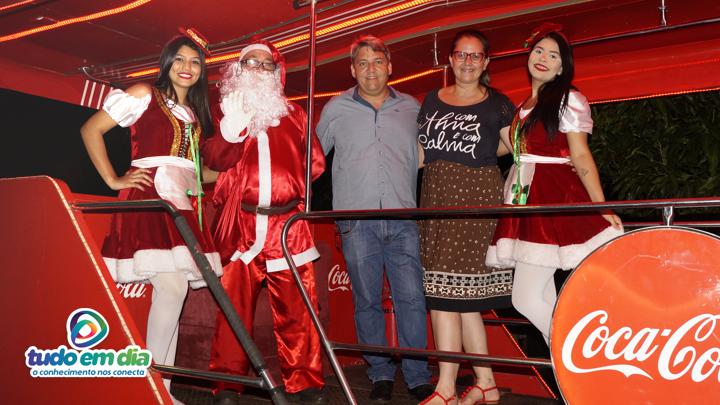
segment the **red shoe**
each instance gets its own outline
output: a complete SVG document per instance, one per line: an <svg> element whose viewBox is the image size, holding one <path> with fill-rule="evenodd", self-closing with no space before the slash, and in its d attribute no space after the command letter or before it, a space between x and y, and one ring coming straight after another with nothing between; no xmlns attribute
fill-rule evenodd
<svg viewBox="0 0 720 405"><path fill-rule="evenodd" d="M484 389L478 385L474 385L469 387L465 390L461 396L461 400L465 399L465 398L472 390L476 389L480 390L483 396L481 400L474 402L474 405L491 404L499 404L500 400L495 400L489 401L485 399L486 393L493 390L497 390L499 389L495 386Z"/></svg>
<svg viewBox="0 0 720 405"><path fill-rule="evenodd" d="M449 402L457 398L455 394L447 398L443 397L439 392L435 391L434 393L421 402L420 401L419 405L425 405L430 402L430 401L436 397L437 397L443 401L445 405L449 405Z"/></svg>

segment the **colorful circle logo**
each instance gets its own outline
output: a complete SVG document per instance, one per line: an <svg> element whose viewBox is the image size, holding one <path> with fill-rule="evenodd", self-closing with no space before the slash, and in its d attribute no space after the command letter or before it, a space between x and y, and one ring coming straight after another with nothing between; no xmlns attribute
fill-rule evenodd
<svg viewBox="0 0 720 405"><path fill-rule="evenodd" d="M109 327L104 317L98 312L89 308L79 308L71 313L67 320L67 333L68 343L75 349L79 350L92 348L104 340L107 336L109 332Z"/></svg>

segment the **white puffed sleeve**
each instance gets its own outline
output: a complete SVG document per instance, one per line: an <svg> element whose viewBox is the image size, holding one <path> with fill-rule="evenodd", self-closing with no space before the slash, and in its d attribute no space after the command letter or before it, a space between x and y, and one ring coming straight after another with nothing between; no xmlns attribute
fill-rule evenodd
<svg viewBox="0 0 720 405"><path fill-rule="evenodd" d="M577 91L571 90L569 94L568 103L563 115L560 118L559 127L559 131L564 133L573 132L579 132L592 133L593 125L593 121L591 117L591 113L590 106L586 97Z"/></svg>
<svg viewBox="0 0 720 405"><path fill-rule="evenodd" d="M142 115L148 107L152 96L149 94L141 98L135 97L119 89L115 89L108 93L103 104L103 110L107 112L113 120L123 127L128 127L135 123Z"/></svg>

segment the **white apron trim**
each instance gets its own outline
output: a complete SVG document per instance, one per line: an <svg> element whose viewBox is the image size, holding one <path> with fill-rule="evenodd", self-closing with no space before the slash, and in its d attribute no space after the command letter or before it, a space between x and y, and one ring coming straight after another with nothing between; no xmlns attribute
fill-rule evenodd
<svg viewBox="0 0 720 405"><path fill-rule="evenodd" d="M188 190L194 195L198 194L194 163L187 159L171 156L153 156L140 159L132 160L131 165L138 168L157 168L153 181L153 186L161 199L171 202L177 209L184 210L193 210L193 205L187 194Z"/></svg>
<svg viewBox="0 0 720 405"><path fill-rule="evenodd" d="M184 158L173 156L152 156L139 159L136 159L131 162L131 166L139 168L150 168L164 166L174 166L189 169L195 171L195 165L193 161Z"/></svg>
<svg viewBox="0 0 720 405"><path fill-rule="evenodd" d="M536 163L549 164L566 164L571 161L569 158L544 156L529 154L521 154L519 159L521 163L520 168L520 180L522 186L530 186L528 196L532 189L531 185L534 175ZM517 169L518 171L517 165L513 164L509 172L504 185L504 204L513 205L513 200L515 196L512 190L513 185L517 182L518 178Z"/></svg>

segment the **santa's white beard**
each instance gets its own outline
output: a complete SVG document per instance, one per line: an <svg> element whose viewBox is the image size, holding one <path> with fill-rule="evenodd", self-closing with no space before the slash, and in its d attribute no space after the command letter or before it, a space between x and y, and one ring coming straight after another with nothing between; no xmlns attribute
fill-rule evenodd
<svg viewBox="0 0 720 405"><path fill-rule="evenodd" d="M282 117L288 115L289 107L285 98L282 94L282 89L280 81L276 74L269 72L264 72L246 69L242 69L239 74L227 75L221 82L220 92L222 97L239 89L243 94L244 108L246 112L254 110L255 114L248 125L248 133L252 136L271 127L278 126Z"/></svg>

